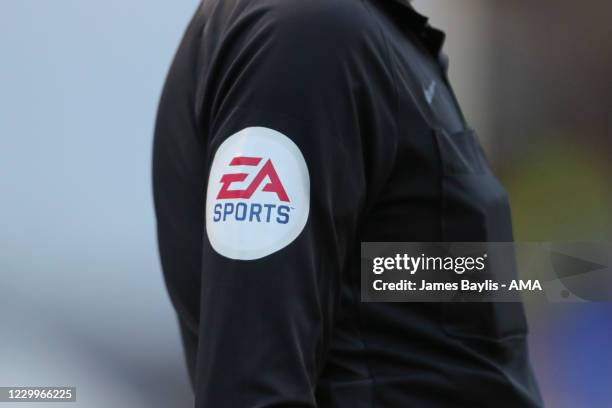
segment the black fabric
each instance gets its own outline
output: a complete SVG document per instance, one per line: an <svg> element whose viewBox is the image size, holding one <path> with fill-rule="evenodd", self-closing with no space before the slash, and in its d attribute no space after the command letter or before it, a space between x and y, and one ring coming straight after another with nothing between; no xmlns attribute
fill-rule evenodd
<svg viewBox="0 0 612 408"><path fill-rule="evenodd" d="M155 133L153 177L160 253L168 291L181 321L194 373L196 407L336 407L340 408L441 407L541 407L541 400L528 360L525 319L521 304L440 304L360 303L359 243L369 241L441 242L446 241L513 241L507 195L490 170L475 133L466 124L446 76L445 58L439 54L445 37L408 5L385 0L204 0L191 21L170 70L161 99ZM231 259L215 251L205 231L205 205L209 169L219 146L233 134L253 125L271 128L291 138L303 154L310 174L310 214L304 230L293 242L273 254L250 261ZM191 346L197 332L197 351Z"/></svg>
<svg viewBox="0 0 612 408"><path fill-rule="evenodd" d="M197 354L198 338L197 334L191 331L184 323L179 320L179 327L183 348L186 365L191 386L195 391L195 382L196 368Z"/></svg>

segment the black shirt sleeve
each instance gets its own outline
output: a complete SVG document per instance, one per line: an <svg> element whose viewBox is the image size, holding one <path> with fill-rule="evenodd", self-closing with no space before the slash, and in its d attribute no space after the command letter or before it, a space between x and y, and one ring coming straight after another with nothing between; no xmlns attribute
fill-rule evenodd
<svg viewBox="0 0 612 408"><path fill-rule="evenodd" d="M229 14L216 36L202 37L207 60L201 76L201 116L206 142L208 182L206 202L206 231L203 244L201 304L196 382L196 407L314 407L317 377L323 366L331 338L339 295L339 283L349 257L355 254L360 217L367 208L373 186L381 184L393 151L395 96L385 61L384 45L375 28L369 26L365 10L339 5L344 2L274 2L263 1Z"/></svg>

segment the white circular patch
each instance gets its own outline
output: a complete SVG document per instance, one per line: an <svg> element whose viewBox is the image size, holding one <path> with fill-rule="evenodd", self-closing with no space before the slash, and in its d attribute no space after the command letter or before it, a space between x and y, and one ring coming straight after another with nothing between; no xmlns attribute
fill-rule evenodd
<svg viewBox="0 0 612 408"><path fill-rule="evenodd" d="M294 142L280 132L264 127L248 127L226 139L217 150L212 165L208 182L206 202L206 231L212 247L220 254L231 259L250 260L261 258L280 250L296 239L303 229L308 219L310 202L310 183L307 165L301 152Z"/></svg>

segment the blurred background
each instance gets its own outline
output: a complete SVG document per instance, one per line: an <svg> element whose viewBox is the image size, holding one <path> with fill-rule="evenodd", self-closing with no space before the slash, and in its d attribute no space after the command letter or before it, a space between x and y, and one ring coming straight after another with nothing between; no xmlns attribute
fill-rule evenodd
<svg viewBox="0 0 612 408"><path fill-rule="evenodd" d="M162 280L157 253L150 181L151 140L157 103L167 69L197 0L104 0L2 0L0 8L0 386L36 385L77 386L77 402L69 407L189 407L192 403L175 320ZM499 176L509 191L513 207L516 237L520 241L611 241L612 80L612 3L602 0L581 3L567 0L417 0L414 5L448 33L446 51L451 57L450 76L469 120L479 133ZM612 304L528 304L533 361L548 408L612 408Z"/></svg>

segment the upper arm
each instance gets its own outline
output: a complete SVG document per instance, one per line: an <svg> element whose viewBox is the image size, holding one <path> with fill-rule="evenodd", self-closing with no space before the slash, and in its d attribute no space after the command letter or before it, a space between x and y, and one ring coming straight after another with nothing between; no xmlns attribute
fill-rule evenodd
<svg viewBox="0 0 612 408"><path fill-rule="evenodd" d="M249 3L235 21L229 21L203 81L206 85L202 105L207 117L208 185L206 195L206 230L203 246L200 342L198 353L198 401L213 404L222 400L222 390L243 384L245 391L231 396L237 404L282 402L294 406L313 404L315 382L329 344L341 277L350 253L358 247L356 231L372 183L376 183L386 155L381 138L391 138L393 98L377 44L358 14L348 14L346 0L304 2L275 0Z"/></svg>

